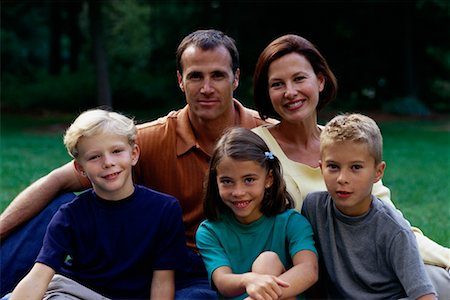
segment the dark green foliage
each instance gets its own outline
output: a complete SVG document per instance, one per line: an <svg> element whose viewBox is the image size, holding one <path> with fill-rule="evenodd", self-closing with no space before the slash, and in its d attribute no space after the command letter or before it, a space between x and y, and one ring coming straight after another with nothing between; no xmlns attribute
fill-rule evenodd
<svg viewBox="0 0 450 300"><path fill-rule="evenodd" d="M9 74L3 74L2 81L1 105L3 110L12 111L42 110L56 110L70 112L81 111L91 106L95 98L95 80L91 68L86 68L74 73L65 72L56 78L49 75L44 71L36 71L35 78L27 80L20 76Z"/></svg>
<svg viewBox="0 0 450 300"><path fill-rule="evenodd" d="M258 55L269 42L282 34L293 33L302 35L318 46L337 75L339 86L338 100L333 106L338 109L397 110L398 104L413 98L422 115L425 110L450 113L450 4L445 0L391 1L192 1L146 1L131 0L127 1L102 1L103 27L112 95L114 106L121 108L123 103L136 109L148 103L152 109L160 106L177 108L183 104L183 97L176 84L175 53L177 45L185 35L197 29L214 28L224 31L236 40L241 57L241 84L235 94L246 104L252 105L251 78ZM12 99L17 103L15 108L25 109L36 106L72 111L74 107L96 106L95 72L92 51L92 38L89 32L88 6L85 1L60 2L61 56L62 72L54 78L46 75L51 61L51 24L55 24L50 17L57 2L51 1L3 1L1 10L2 108L10 108ZM69 29L69 11L77 15L80 37L74 41ZM69 66L70 61L79 61L78 71ZM72 41L78 45L79 52L71 52ZM63 87L66 91L62 99L57 86ZM75 105L59 105L61 101ZM68 80L78 81L71 86Z"/></svg>

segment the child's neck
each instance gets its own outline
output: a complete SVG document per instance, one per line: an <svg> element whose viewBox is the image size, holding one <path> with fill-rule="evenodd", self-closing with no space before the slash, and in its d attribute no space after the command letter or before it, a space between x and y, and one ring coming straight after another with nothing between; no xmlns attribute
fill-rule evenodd
<svg viewBox="0 0 450 300"><path fill-rule="evenodd" d="M131 184L131 186L121 188L121 190L116 192L108 192L110 193L103 191L99 192L95 187L95 185L93 188L97 196L98 197L103 200L108 201L119 201L124 200L129 198L134 194L135 188L134 184Z"/></svg>

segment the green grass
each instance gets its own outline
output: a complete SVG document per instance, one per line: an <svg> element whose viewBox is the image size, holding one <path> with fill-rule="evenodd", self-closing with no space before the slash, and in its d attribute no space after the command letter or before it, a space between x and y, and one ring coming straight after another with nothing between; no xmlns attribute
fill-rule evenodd
<svg viewBox="0 0 450 300"><path fill-rule="evenodd" d="M443 245L450 246L450 183L449 179L450 171L450 134L448 121L392 121L380 123L384 139L384 158L387 163L387 167L383 181L391 189L393 202L403 213L413 226L419 227L427 236ZM70 159L62 143L62 137L65 127L70 123L74 116L66 115L38 117L2 115L1 122L0 155L0 211L2 211L14 197L18 193L32 182Z"/></svg>
<svg viewBox="0 0 450 300"><path fill-rule="evenodd" d="M449 123L442 121L398 121L384 123L380 125L384 139L384 159L387 163L387 167L383 181L385 185L391 189L392 199L396 205L413 226L419 227L427 236L444 245L450 246L450 138Z"/></svg>

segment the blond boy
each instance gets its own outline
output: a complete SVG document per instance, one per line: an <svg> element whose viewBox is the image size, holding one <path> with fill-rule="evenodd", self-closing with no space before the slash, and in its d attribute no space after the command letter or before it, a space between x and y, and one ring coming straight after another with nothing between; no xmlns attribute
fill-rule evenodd
<svg viewBox="0 0 450 300"><path fill-rule="evenodd" d="M74 158L77 171L92 182L93 188L79 195L76 199L60 208L53 218L47 230L41 250L32 269L15 288L11 299L46 299L56 295L81 299L170 299L174 297L174 270L182 267L185 259L185 240L180 207L176 198L133 184L131 169L139 158L139 146L135 143L136 131L134 121L120 114L103 110L96 109L83 112L66 131L64 143L70 155Z"/></svg>

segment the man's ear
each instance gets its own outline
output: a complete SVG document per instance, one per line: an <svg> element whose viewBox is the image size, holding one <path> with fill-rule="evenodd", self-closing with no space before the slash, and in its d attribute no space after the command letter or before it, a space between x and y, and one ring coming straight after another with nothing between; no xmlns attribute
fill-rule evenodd
<svg viewBox="0 0 450 300"><path fill-rule="evenodd" d="M386 165L387 164L383 161L376 166L374 181L373 182L375 183L382 179Z"/></svg>
<svg viewBox="0 0 450 300"><path fill-rule="evenodd" d="M78 163L77 160L74 160L74 164L75 168L82 176L87 177L86 173L85 173L84 169L81 165L81 164Z"/></svg>
<svg viewBox="0 0 450 300"><path fill-rule="evenodd" d="M233 86L233 91L236 90L239 85L240 73L240 69L238 68L235 73L234 75Z"/></svg>
<svg viewBox="0 0 450 300"><path fill-rule="evenodd" d="M183 93L185 92L183 82L183 78L181 73L177 70L177 78L179 87Z"/></svg>

